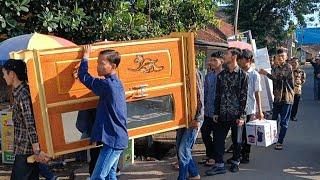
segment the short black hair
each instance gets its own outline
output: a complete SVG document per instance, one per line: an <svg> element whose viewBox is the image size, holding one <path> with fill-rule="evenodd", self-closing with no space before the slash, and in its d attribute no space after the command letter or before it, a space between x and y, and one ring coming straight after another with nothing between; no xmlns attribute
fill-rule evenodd
<svg viewBox="0 0 320 180"><path fill-rule="evenodd" d="M102 51L98 54L105 56L108 60L111 63L116 64L116 67L118 67L120 63L121 59L120 55L117 51L108 49L103 51Z"/></svg>
<svg viewBox="0 0 320 180"><path fill-rule="evenodd" d="M242 50L241 58L248 60L254 61L253 60L253 52L247 49L243 49L245 50Z"/></svg>
<svg viewBox="0 0 320 180"><path fill-rule="evenodd" d="M15 72L15 73L20 81L28 81L27 70L26 63L22 60L21 59L17 60L13 59L10 59L6 61L2 68L6 69L5 70L10 72L11 71Z"/></svg>
<svg viewBox="0 0 320 180"><path fill-rule="evenodd" d="M229 47L228 50L229 51L231 52L232 56L235 56L236 54L238 60L240 58L242 53L241 49L233 47Z"/></svg>
<svg viewBox="0 0 320 180"><path fill-rule="evenodd" d="M287 53L287 51L285 49L281 48L277 50L277 55L285 53Z"/></svg>
<svg viewBox="0 0 320 180"><path fill-rule="evenodd" d="M224 56L224 52L220 51L216 51L212 53L211 56L211 57L216 58L223 58Z"/></svg>

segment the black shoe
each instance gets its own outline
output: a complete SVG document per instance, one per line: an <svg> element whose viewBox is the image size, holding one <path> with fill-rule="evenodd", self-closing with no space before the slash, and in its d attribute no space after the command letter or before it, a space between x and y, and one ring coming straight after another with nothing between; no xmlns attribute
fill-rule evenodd
<svg viewBox="0 0 320 180"><path fill-rule="evenodd" d="M230 171L234 173L238 172L239 170L239 166L236 164L232 164L230 168Z"/></svg>
<svg viewBox="0 0 320 180"><path fill-rule="evenodd" d="M219 174L224 174L226 173L226 169L225 166L221 167L213 166L213 167L205 172L205 173L207 176L211 176Z"/></svg>
<svg viewBox="0 0 320 180"><path fill-rule="evenodd" d="M243 164L248 164L250 160L249 161L249 157L244 156L242 157L240 162Z"/></svg>

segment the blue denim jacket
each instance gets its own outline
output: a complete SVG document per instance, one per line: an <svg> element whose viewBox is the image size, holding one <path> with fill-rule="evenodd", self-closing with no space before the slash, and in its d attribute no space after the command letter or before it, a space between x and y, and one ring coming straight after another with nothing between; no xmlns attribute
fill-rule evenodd
<svg viewBox="0 0 320 180"><path fill-rule="evenodd" d="M125 96L125 92L123 86L121 82L115 74L109 76L104 79L96 78L92 77L88 72L88 60L84 58L81 62L78 74L80 81L95 94L99 97L97 108L96 117L93 127L91 135L91 142L101 142L108 146L112 148L119 149L125 149L128 144L127 119L127 110Z"/></svg>

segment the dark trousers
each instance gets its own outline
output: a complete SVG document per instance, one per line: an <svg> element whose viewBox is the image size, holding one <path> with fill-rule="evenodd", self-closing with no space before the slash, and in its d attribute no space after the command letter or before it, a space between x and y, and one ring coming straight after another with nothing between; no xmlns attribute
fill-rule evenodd
<svg viewBox="0 0 320 180"><path fill-rule="evenodd" d="M228 133L231 127L231 131L233 145L234 149L233 150L233 155L232 159L234 163L239 163L240 161L241 145L242 143L240 142L239 144L238 139L238 127L235 121L230 121L226 122L218 122L216 125L214 135L216 141L215 142L215 150L216 148L215 155L215 159L216 163L224 163L223 158L224 153L225 149L225 140Z"/></svg>
<svg viewBox="0 0 320 180"><path fill-rule="evenodd" d="M39 180L39 170L38 163L27 163L27 157L31 155L16 155L15 158L12 170L11 178L9 179L14 180Z"/></svg>
<svg viewBox="0 0 320 180"><path fill-rule="evenodd" d="M243 128L242 139L242 143L243 141L242 146L241 153L242 157L247 157L248 159L250 154L251 148L251 144L250 146L247 142L246 133L246 127L244 124ZM247 123L252 119L250 118L254 115L252 113L251 115L247 115L246 119L246 123Z"/></svg>
<svg viewBox="0 0 320 180"><path fill-rule="evenodd" d="M299 94L295 94L294 97L294 103L292 107L291 115L291 119L295 118L298 111L299 104L301 95Z"/></svg>
<svg viewBox="0 0 320 180"><path fill-rule="evenodd" d="M280 131L278 139L278 143L282 144L284 140L289 124L289 122L291 114L292 105L290 104L278 103L274 103L273 106L273 110L272 119L275 120L280 121L280 126ZM279 114L280 116L280 120L279 119Z"/></svg>
<svg viewBox="0 0 320 180"><path fill-rule="evenodd" d="M201 128L202 139L206 148L206 156L212 159L214 159L215 150L214 139L215 138L213 132L214 134L214 128L216 125L215 121L214 123L212 117L208 117L206 116L205 115L203 124Z"/></svg>
<svg viewBox="0 0 320 180"><path fill-rule="evenodd" d="M320 78L314 77L314 99L316 100L320 100Z"/></svg>
<svg viewBox="0 0 320 180"><path fill-rule="evenodd" d="M102 147L103 146L99 147L98 147L90 149L90 159L89 166L89 170L90 178L92 174L96 164L98 158L100 153L100 151Z"/></svg>

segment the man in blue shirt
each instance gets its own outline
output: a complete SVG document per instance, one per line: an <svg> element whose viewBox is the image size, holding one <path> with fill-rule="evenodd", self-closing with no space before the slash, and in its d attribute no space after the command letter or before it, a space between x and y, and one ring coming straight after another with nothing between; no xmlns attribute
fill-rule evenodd
<svg viewBox="0 0 320 180"><path fill-rule="evenodd" d="M127 122L127 112L124 87L116 74L116 69L120 63L120 57L119 53L113 50L109 50L101 51L98 58L98 62L97 71L99 76L104 78L93 78L88 72L88 61L91 50L91 46L87 44L84 48L84 55L79 68L78 76L80 81L96 95L100 97L98 102L96 116L91 135L91 142L99 142L103 143L103 147L100 152L98 159L91 178L93 180L116 179L116 170L120 155L125 148L127 148L128 143Z"/></svg>
<svg viewBox="0 0 320 180"><path fill-rule="evenodd" d="M214 140L213 133L215 125L214 120L213 122L214 110L214 104L215 96L216 82L218 74L222 71L222 66L224 61L223 58L224 54L220 51L217 51L212 53L210 58L209 58L207 63L208 67L208 72L205 77L204 88L204 121L202 126L201 129L202 138L206 148L206 158L201 161L201 163L205 163L206 166L212 166L214 163Z"/></svg>

